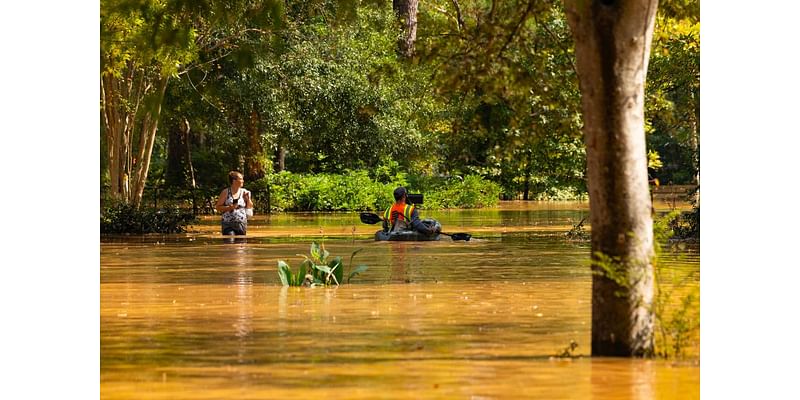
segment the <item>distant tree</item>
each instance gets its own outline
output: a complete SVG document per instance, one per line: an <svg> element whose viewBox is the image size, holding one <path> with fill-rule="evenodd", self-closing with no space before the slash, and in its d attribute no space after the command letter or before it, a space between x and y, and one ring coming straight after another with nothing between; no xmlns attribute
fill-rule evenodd
<svg viewBox="0 0 800 400"><path fill-rule="evenodd" d="M419 0L393 0L392 2L394 11L402 27L402 33L398 40L398 51L404 58L411 58L414 54L414 48L417 35L417 17Z"/></svg>
<svg viewBox="0 0 800 400"><path fill-rule="evenodd" d="M158 2L147 0L102 0L100 9L101 67L100 73L102 130L106 136L110 198L138 206L141 201L150 166L165 94L169 80L200 66L199 53L224 49L224 57L246 54L249 50L238 46L242 38L254 35L270 35L270 29L281 21L282 3L276 0L254 1L175 0Z"/></svg>
<svg viewBox="0 0 800 400"><path fill-rule="evenodd" d="M644 122L644 88L658 0L565 0L565 9L574 39L582 103L591 215L593 266L595 272L592 290L592 355L628 356L652 354L654 321L651 309L653 294L653 226L648 185ZM613 274L601 267L604 262L616 265Z"/></svg>

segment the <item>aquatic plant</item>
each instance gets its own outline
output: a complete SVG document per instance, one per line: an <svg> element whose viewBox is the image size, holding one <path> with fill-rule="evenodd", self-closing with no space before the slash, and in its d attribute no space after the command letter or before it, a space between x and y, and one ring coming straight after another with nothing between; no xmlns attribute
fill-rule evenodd
<svg viewBox="0 0 800 400"><path fill-rule="evenodd" d="M293 273L290 266L283 260L278 260L278 272L281 283L285 286L308 286L322 285L327 286L333 284L339 285L344 282L344 267L341 256L330 258L330 252L324 248L324 243L321 244L313 241L310 247L309 255L297 254L305 259L300 264L296 273ZM353 268L352 263L354 256L363 249L358 249L351 253L349 264L349 272L346 282L349 283L353 277L367 270L367 265L359 265Z"/></svg>

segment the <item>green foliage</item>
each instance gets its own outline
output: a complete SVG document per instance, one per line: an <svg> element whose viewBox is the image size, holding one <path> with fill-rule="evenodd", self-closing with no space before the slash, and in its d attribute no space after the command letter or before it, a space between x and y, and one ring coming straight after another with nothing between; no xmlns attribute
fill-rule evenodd
<svg viewBox="0 0 800 400"><path fill-rule="evenodd" d="M142 83L169 75L159 132L169 131L185 118L191 125L191 152L197 186L207 189L223 186L228 169L242 170L250 183L279 169L276 154L285 154L285 169L300 174L343 174L368 169L371 180L387 185L406 185L426 194L426 208L493 205L495 188L484 188L485 196L452 198L460 192L439 191L451 185L416 185L406 171L422 176L479 176L499 184L503 198L513 198L525 191L529 199L561 200L586 198L585 151L581 130L580 95L574 65L573 40L560 2L510 3L436 0L419 10L417 55L409 60L396 56L397 20L387 3L323 1L301 2L254 1L250 2L103 0L101 7L101 65L103 73L122 78L132 70ZM648 147L664 164L656 175L663 182L685 183L693 179L699 167L699 21L696 0L674 0L660 6L646 90ZM369 191L349 190L356 197L334 197L334 177L286 179L288 193L278 193L272 206L283 209L372 209L392 197L359 176L351 182L370 185ZM160 180L168 153L166 140L157 137L150 174ZM118 107L133 109L136 102L123 100Z"/></svg>
<svg viewBox="0 0 800 400"><path fill-rule="evenodd" d="M699 205L694 205L691 211L682 213L676 216L670 221L669 226L675 237L681 239L691 239L689 238L699 239L700 235L700 209Z"/></svg>
<svg viewBox="0 0 800 400"><path fill-rule="evenodd" d="M293 274L289 265L283 260L278 260L278 271L279 277L283 286L310 286L321 285L328 286L332 284L339 285L344 282L344 267L341 256L330 257L330 253L326 250L323 243L321 244L315 241L311 243L309 255L301 255L304 259L299 265L297 273ZM363 249L359 249L350 254L350 267L346 282L349 283L353 277L367 270L369 268L364 265L359 265L353 269L352 265L352 261L355 255Z"/></svg>
<svg viewBox="0 0 800 400"><path fill-rule="evenodd" d="M396 172L393 176L383 175L384 183L373 179L367 171L357 170L342 174L294 174L286 171L269 175L250 186L255 190L265 190L269 188L271 207L278 210L301 211L311 211L382 210L395 201L391 194L397 186L405 185L411 193L423 193L425 197L424 209L489 207L497 204L500 191L499 185L475 175L468 176L463 179L417 176Z"/></svg>
<svg viewBox="0 0 800 400"><path fill-rule="evenodd" d="M494 206L498 203L501 189L497 183L487 180L477 175L468 175L462 179L422 178L410 179L409 192L421 192L425 194L425 208L430 209L453 208L478 208Z"/></svg>
<svg viewBox="0 0 800 400"><path fill-rule="evenodd" d="M692 10L699 9L699 2L695 0L679 0L660 4L655 29L646 84L646 99L645 103L646 129L648 133L648 148L657 152L664 166L654 173L654 177L665 183L692 184L699 171L700 113L700 32L699 15L695 15Z"/></svg>
<svg viewBox="0 0 800 400"><path fill-rule="evenodd" d="M101 212L100 221L100 233L128 233L133 234L156 233L184 233L186 226L196 221L195 217L191 214L176 208L164 209L138 208L126 203L116 203L107 207Z"/></svg>

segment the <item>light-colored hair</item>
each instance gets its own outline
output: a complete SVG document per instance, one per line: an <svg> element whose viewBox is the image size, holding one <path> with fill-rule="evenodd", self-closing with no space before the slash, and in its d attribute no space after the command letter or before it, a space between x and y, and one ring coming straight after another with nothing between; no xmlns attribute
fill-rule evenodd
<svg viewBox="0 0 800 400"><path fill-rule="evenodd" d="M229 184L232 184L235 179L236 181L236 178L243 178L243 174L237 171L233 170L229 172L228 175Z"/></svg>

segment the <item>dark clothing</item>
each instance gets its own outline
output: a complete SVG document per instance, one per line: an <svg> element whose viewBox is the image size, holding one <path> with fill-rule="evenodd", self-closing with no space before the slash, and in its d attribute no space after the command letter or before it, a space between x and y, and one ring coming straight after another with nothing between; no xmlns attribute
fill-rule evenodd
<svg viewBox="0 0 800 400"><path fill-rule="evenodd" d="M247 227L246 221L245 223L234 221L230 222L222 221L222 235L228 235L232 234L237 235L246 235Z"/></svg>

